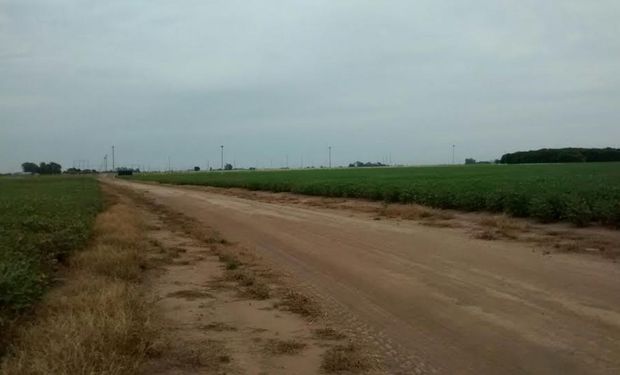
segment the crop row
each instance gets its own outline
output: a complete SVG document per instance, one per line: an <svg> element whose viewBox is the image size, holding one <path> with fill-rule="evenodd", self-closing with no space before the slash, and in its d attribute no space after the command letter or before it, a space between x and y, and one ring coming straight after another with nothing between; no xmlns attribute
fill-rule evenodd
<svg viewBox="0 0 620 375"><path fill-rule="evenodd" d="M597 164L561 165L477 166L398 168L350 170L346 169L334 170L249 172L159 174L140 175L134 178L168 183L231 187L278 192L290 192L308 195L335 197L360 198L390 202L415 203L437 208L473 211L503 212L518 217L532 217L544 222L565 221L581 225L597 222L608 225L620 225L620 163L601 163Z"/></svg>
<svg viewBox="0 0 620 375"><path fill-rule="evenodd" d="M0 178L0 332L12 316L28 307L39 299L50 280L50 276L57 264L62 262L71 251L84 245L89 237L94 219L101 206L99 187L96 179L81 177L30 177L26 178Z"/></svg>

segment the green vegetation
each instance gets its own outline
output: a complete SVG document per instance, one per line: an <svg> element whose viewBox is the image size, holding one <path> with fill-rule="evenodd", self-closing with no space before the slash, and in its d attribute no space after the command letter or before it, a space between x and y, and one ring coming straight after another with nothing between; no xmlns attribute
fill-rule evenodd
<svg viewBox="0 0 620 375"><path fill-rule="evenodd" d="M30 306L39 299L48 283L55 264L62 262L71 251L84 245L89 237L94 218L102 206L98 183L95 179L86 177L27 177L25 178L0 178L0 332L3 332L9 319Z"/></svg>
<svg viewBox="0 0 620 375"><path fill-rule="evenodd" d="M280 192L291 192L312 195L363 198L391 202L416 203L438 208L478 211L504 212L517 217L534 217L546 222L553 221L569 221L583 226L593 221L611 225L620 225L620 163L579 163L575 164L536 165L487 165L387 168L324 169L283 171L261 171L161 174L145 174L134 176L135 179L165 183L233 187Z"/></svg>

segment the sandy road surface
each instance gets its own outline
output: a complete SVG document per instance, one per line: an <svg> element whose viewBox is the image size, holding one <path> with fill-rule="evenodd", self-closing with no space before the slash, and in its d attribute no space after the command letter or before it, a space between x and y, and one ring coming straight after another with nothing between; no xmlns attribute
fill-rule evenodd
<svg viewBox="0 0 620 375"><path fill-rule="evenodd" d="M116 182L144 192L161 203L218 229L228 240L237 241L260 254L269 262L298 279L327 306L332 318L353 329L358 337L376 345L384 353L390 373L445 373L500 374L525 373L548 374L620 374L620 267L613 262L575 255L543 256L526 245L473 239L462 233L439 228L431 228L407 222L375 221L361 214L261 202L175 187Z"/></svg>

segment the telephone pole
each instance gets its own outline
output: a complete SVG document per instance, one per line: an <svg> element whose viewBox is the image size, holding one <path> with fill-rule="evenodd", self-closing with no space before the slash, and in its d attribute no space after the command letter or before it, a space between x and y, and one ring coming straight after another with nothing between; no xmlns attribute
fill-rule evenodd
<svg viewBox="0 0 620 375"><path fill-rule="evenodd" d="M224 147L223 145L219 146L221 147L221 169L223 172L224 168Z"/></svg>
<svg viewBox="0 0 620 375"><path fill-rule="evenodd" d="M331 156L332 147L330 146L328 147L329 151L329 168L332 168L332 154Z"/></svg>
<svg viewBox="0 0 620 375"><path fill-rule="evenodd" d="M108 169L108 157L107 153L104 157L104 171L107 171Z"/></svg>
<svg viewBox="0 0 620 375"><path fill-rule="evenodd" d="M455 146L453 143L452 148L452 164L455 164Z"/></svg>
<svg viewBox="0 0 620 375"><path fill-rule="evenodd" d="M115 147L113 144L112 149L112 169L114 172L115 168Z"/></svg>

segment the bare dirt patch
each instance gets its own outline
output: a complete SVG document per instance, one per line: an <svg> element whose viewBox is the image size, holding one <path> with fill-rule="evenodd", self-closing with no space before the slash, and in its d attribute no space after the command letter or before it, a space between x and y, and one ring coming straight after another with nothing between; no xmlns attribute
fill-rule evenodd
<svg viewBox="0 0 620 375"><path fill-rule="evenodd" d="M320 307L309 298L284 287L277 272L261 265L249 251L224 239L214 231L184 216L155 205L147 199L139 198L147 215L150 229L146 236L158 243L152 256L157 260L158 268L149 283L158 296L157 305L161 313L167 344L159 348L160 357L149 361L148 373L161 374L190 372L296 374L315 374L320 372L323 355L332 345L317 342L313 323L320 315Z"/></svg>

